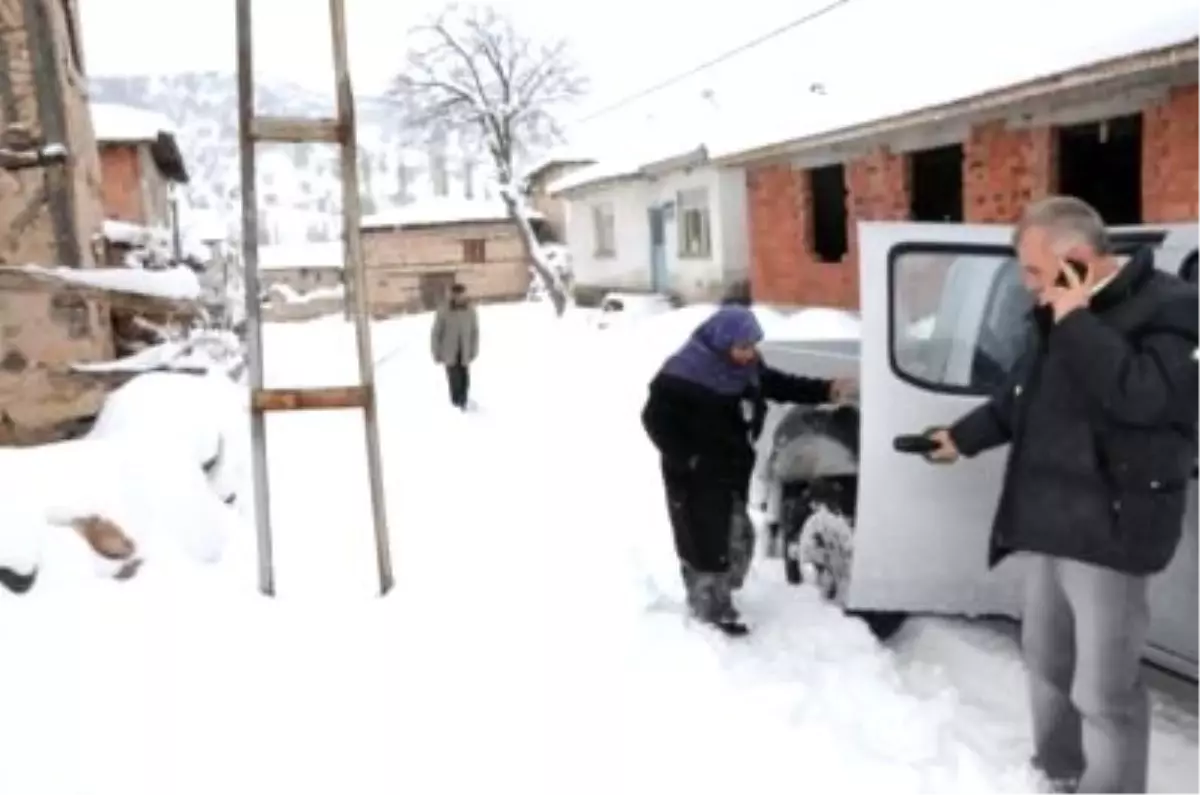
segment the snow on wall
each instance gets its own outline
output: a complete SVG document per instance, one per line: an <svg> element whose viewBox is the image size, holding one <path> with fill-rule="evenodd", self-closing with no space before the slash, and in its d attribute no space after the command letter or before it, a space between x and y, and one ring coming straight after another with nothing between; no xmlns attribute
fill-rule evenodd
<svg viewBox="0 0 1200 795"><path fill-rule="evenodd" d="M90 109L96 140L100 142L141 142L154 141L160 133L176 133L175 124L164 115L139 108L111 103L91 103Z"/></svg>
<svg viewBox="0 0 1200 795"><path fill-rule="evenodd" d="M454 197L437 197L423 200L363 217L361 224L361 229L369 229L461 223L473 223L504 221L509 217L505 204L500 200L469 199ZM533 218L542 218L541 213L529 209L527 216Z"/></svg>

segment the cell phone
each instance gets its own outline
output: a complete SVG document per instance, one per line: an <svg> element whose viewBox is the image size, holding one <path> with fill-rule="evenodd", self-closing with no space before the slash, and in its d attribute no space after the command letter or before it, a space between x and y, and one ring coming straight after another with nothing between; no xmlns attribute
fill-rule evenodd
<svg viewBox="0 0 1200 795"><path fill-rule="evenodd" d="M1074 273L1080 281L1085 281L1089 271L1088 265L1073 258L1064 258L1062 261L1064 267L1069 267ZM1069 283L1064 273L1060 272L1054 282L1055 286L1062 287L1070 287Z"/></svg>

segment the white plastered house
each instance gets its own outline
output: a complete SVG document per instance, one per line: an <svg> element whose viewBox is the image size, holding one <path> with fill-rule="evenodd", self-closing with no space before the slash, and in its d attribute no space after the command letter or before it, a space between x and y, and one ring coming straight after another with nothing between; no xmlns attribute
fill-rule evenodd
<svg viewBox="0 0 1200 795"><path fill-rule="evenodd" d="M548 191L566 202L566 243L570 251L577 297L584 302L610 291L672 293L689 302L717 299L733 283L747 278L749 257L745 176L743 169L718 167L710 163L705 146L647 162L602 162L574 171L551 185Z"/></svg>

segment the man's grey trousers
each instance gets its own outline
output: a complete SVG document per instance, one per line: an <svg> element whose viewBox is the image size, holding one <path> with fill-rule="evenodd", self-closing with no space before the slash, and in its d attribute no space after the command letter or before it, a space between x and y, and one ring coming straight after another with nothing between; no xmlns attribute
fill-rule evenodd
<svg viewBox="0 0 1200 795"><path fill-rule="evenodd" d="M1078 791L1086 793L1146 793L1150 728L1149 695L1140 669L1149 621L1147 578L1066 559L1025 553L1021 562L1026 568L1025 599L1022 626L1022 647L1028 674L1033 721L1036 766L1053 781L1078 783Z"/></svg>

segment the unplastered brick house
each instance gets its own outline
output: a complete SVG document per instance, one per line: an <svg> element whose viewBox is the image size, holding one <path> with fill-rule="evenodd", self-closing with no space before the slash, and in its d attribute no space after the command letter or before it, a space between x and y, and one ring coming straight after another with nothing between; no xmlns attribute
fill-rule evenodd
<svg viewBox="0 0 1200 795"><path fill-rule="evenodd" d="M756 298L770 303L858 308L860 287L855 223L862 221L1012 223L1027 202L1054 193L1074 194L1094 204L1111 224L1197 222L1197 53L1195 10L1176 19L1132 20L1146 29L1100 45L1091 41L1040 46L1032 40L1008 51L1012 64L1025 63L1017 52L1053 53L1058 69L1034 73L1024 66L1026 80L1005 83L986 76L971 80L975 93L940 91L947 101L902 107L902 100L875 96L858 104L820 110L827 97L806 100L816 111L797 115L795 136L716 156L720 166L745 168L752 284ZM934 70L923 79L945 83L954 79ZM890 107L893 113L872 114L872 104ZM975 38L981 59L991 58L986 47ZM903 39L905 50L920 49L920 42ZM937 96L939 90L924 90L919 96ZM878 90L887 94L885 75ZM938 69L955 69L945 61Z"/></svg>
<svg viewBox="0 0 1200 795"><path fill-rule="evenodd" d="M92 103L90 107L99 153L102 175L102 193L106 218L149 227L168 227L172 225L171 196L172 185L187 184L188 174L174 132L174 124L160 114L140 108L110 103Z"/></svg>
<svg viewBox="0 0 1200 795"><path fill-rule="evenodd" d="M474 300L485 302L525 298L530 284L530 265L516 225L510 218L501 200L437 197L362 218L362 237L366 270L367 296L372 314L378 318L396 313L435 308L444 300L452 283L462 283ZM548 236L541 213L532 212L531 224L542 241Z"/></svg>

